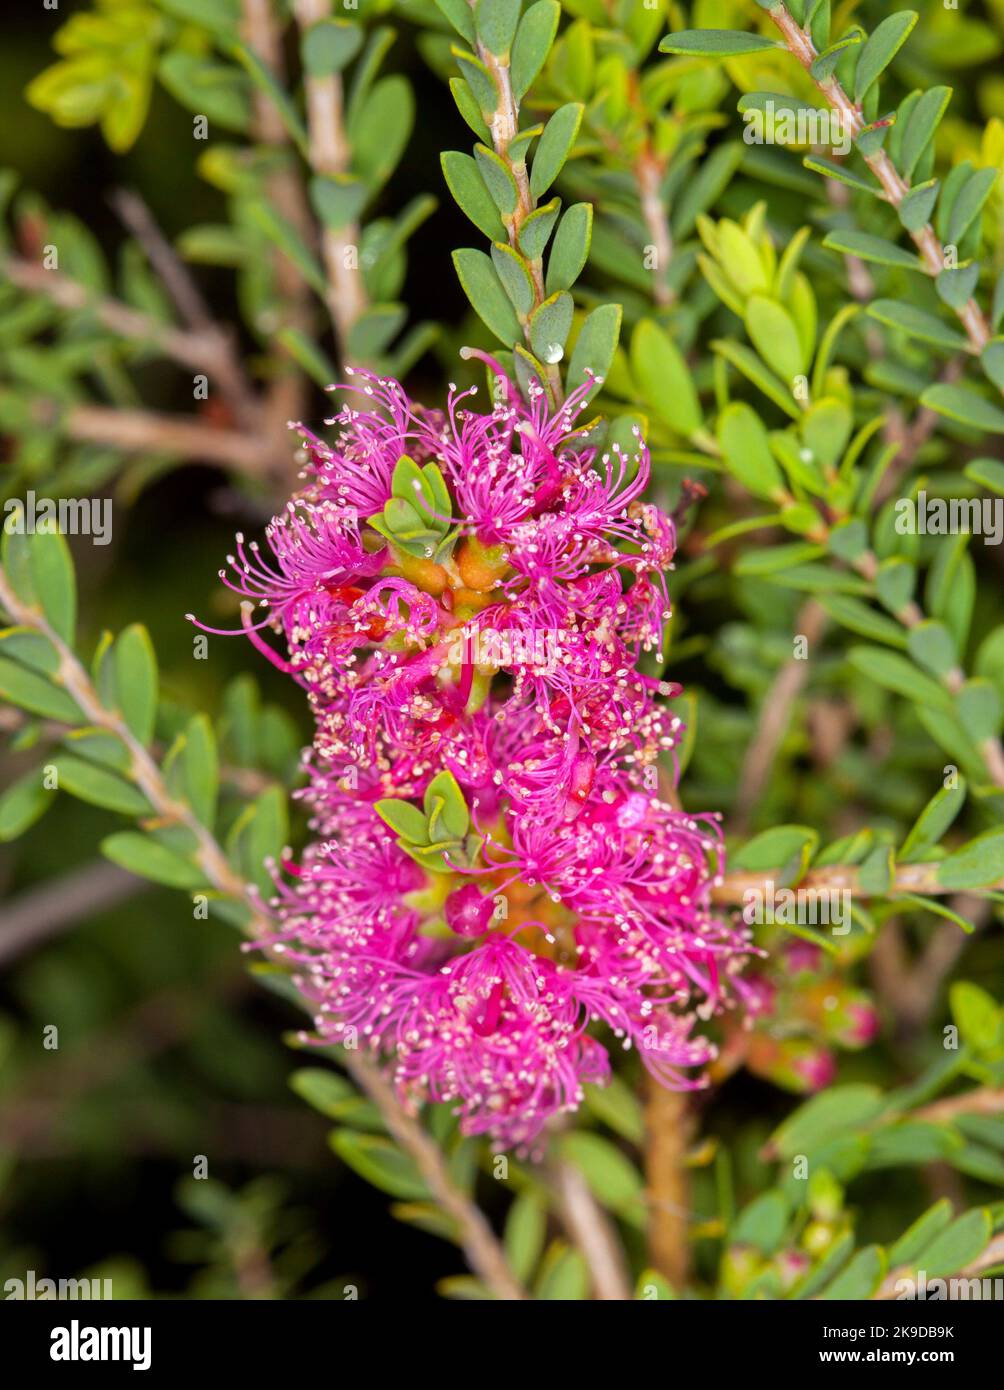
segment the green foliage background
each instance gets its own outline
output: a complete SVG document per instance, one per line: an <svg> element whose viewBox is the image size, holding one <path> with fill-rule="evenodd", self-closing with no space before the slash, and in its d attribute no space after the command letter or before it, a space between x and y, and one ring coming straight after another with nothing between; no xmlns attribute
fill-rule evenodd
<svg viewBox="0 0 1004 1390"><path fill-rule="evenodd" d="M817 103L820 97L755 0L545 2L512 61L525 132L548 123L529 163L529 208L479 114L485 73L454 51L468 37L507 51L519 5L481 3L477 35L462 3L365 3L326 25L324 6L297 6L307 44L284 6L270 9L286 73L278 84L262 68L237 0L108 0L20 18L1 61L7 232L0 258L0 410L5 496L111 496L113 544L72 543L80 602L74 642L87 666L105 630L122 633L95 682L246 879L287 840L285 800L307 725L294 697L241 643L210 638L207 660L194 660L187 610L235 625L215 574L237 528L253 535L296 484L288 418L319 425L339 358L398 373L430 404L449 381L486 383L469 343L562 390L594 368L608 444L640 427L653 446L656 498L684 519L665 672L685 687L684 806L723 811L732 872L793 885L841 866L853 874L856 917L846 939L803 930L822 954L800 973L783 930L763 931L779 1012L751 1034L725 1030L718 1088L675 1121L648 1110L634 1057L554 1144L554 1158L579 1170L616 1229L638 1297L872 1297L892 1269L993 1270L1004 1216L1004 965L999 942L1004 826L1000 747L1004 652L1000 549L970 537L902 536L894 525L899 497L999 498L1004 491L1002 163L1004 4L926 2L911 33L905 5L833 4L831 37L870 33L823 60L862 102L865 130L847 163L743 140L744 116L771 95ZM118 1296L260 1297L487 1296L450 1241L458 1234L350 1080L285 1045L298 1019L292 1004L249 979L226 904L192 918L194 844L179 827L122 828L138 794L107 746L65 740L46 655L18 633L4 637L3 855L0 1278L111 1272ZM501 1231L512 1269L541 1299L588 1297L590 1273L562 1230L548 1172L514 1160L500 1182L491 1155L435 1112L424 1117L458 1189L480 1202ZM73 591L62 550L40 538L3 558L58 630ZM688 1274L675 1280L659 1250L661 1168L652 1133L676 1125ZM173 302L152 234L106 195L134 188L194 278L223 337ZM344 81L347 148L325 160L304 99L302 78ZM923 275L909 235L929 222L960 267ZM894 207L874 196L881 150L920 187ZM333 269L346 245L359 245L365 300L353 310ZM807 1066L835 1064L836 1084L803 1105ZM56 245L69 299L36 274L46 245ZM664 35L711 29L765 39L684 37L657 51ZM55 760L66 795L40 790L40 769ZM854 1034L855 1009L881 1020L875 1041ZM973 350L970 294L992 341ZM788 6L816 31L829 4ZM104 855L175 890L101 868ZM190 1178L198 1154L209 1158L210 1182ZM799 635L810 635L805 669L792 656ZM192 395L204 357L210 396ZM902 875L927 864L910 897Z"/></svg>

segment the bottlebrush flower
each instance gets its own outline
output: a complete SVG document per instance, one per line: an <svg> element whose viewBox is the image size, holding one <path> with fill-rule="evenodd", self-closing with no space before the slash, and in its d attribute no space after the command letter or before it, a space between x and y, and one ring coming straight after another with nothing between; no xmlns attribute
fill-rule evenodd
<svg viewBox="0 0 1004 1390"><path fill-rule="evenodd" d="M702 1086L715 1049L697 1026L735 999L728 983L750 951L748 932L711 915L708 892L721 867L721 840L715 818L687 816L658 795L659 762L678 742L680 725L657 701L678 688L639 673L639 657L658 646L670 611L664 577L676 546L672 520L641 498L650 472L648 450L600 452L580 420L588 385L553 411L539 388L525 402L495 363L502 398L488 414L472 410L469 392L451 391L445 412L412 404L397 383L356 372L353 385L376 409L342 408L330 446L304 429L305 487L266 532L275 560L240 541L226 582L246 599L244 627L259 646L266 627L281 635L287 651L268 655L305 689L317 726L305 763L312 843L280 879L273 946L284 954L314 1012L318 1039L370 1048L386 1058L403 1095L454 1103L467 1133L488 1133L500 1144L529 1145L552 1114L578 1106L584 1084L609 1077L608 1050L587 1031L593 1024L639 1054L660 1082L680 1089Z"/></svg>

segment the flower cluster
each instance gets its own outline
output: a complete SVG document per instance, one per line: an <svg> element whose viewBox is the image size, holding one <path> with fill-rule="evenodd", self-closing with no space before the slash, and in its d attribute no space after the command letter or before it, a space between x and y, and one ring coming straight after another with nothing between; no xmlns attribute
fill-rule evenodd
<svg viewBox="0 0 1004 1390"><path fill-rule="evenodd" d="M244 598L244 627L255 644L304 688L317 726L305 763L313 840L298 863L284 862L273 945L291 962L323 1041L368 1046L389 1059L402 1094L456 1104L466 1133L487 1133L503 1145L528 1145L551 1115L578 1106L584 1085L609 1076L608 1050L586 1028L635 1047L658 1081L677 1089L701 1086L715 1049L695 1025L729 1003L728 983L750 951L748 933L711 915L708 892L722 865L717 820L673 809L673 752L681 726L657 701L678 689L638 670L642 654L658 650L670 608L664 579L676 547L673 521L643 498L650 458L639 437L636 455L597 449L592 425L577 426L589 385L554 411L539 388L526 401L491 361L499 384L492 412L480 413L453 387L445 411L424 410L392 380L352 374L364 407L347 406L328 424L339 428L330 445L302 427L305 487L267 530L272 559L241 539L224 580ZM263 638L267 628L283 635L283 656Z"/></svg>

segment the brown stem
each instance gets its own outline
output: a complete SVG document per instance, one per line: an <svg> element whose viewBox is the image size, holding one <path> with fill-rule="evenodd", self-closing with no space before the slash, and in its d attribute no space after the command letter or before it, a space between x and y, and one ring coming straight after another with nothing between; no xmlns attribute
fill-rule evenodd
<svg viewBox="0 0 1004 1390"><path fill-rule="evenodd" d="M879 892L861 885L858 867L851 865L833 865L807 871L797 882L798 889L824 894L846 891L865 899L874 897L893 898L900 892L923 896L943 896L957 890L942 885L938 880L939 862L898 865L887 890ZM710 897L714 903L724 905L742 903L748 893L766 895L769 885L777 886L777 878L783 869L779 866L773 870L754 873L739 871L723 875L713 884ZM986 886L982 891L1004 891L1004 878Z"/></svg>
<svg viewBox="0 0 1004 1390"><path fill-rule="evenodd" d="M131 410L89 405L74 405L60 416L57 409L53 423L69 437L78 441L104 445L127 452L147 452L170 455L216 464L246 475L264 477L273 475L274 455L261 437L213 427L196 420L142 410ZM41 402L38 409L44 417L52 414L47 403Z"/></svg>
<svg viewBox="0 0 1004 1390"><path fill-rule="evenodd" d="M456 1223L462 1248L470 1266L500 1300L521 1301L527 1298L526 1292L512 1274L503 1250L479 1208L456 1187L449 1175L440 1149L422 1127L401 1107L391 1086L377 1066L366 1057L349 1049L344 1049L345 1066L359 1086L379 1108L393 1137L409 1153L438 1204Z"/></svg>
<svg viewBox="0 0 1004 1390"><path fill-rule="evenodd" d="M649 1077L645 1115L646 1129L645 1166L651 1215L648 1236L650 1258L653 1265L677 1291L687 1283L690 1261L689 1223L690 1215L690 1188L686 1156L694 1135L695 1122L686 1094L667 1089Z"/></svg>
<svg viewBox="0 0 1004 1390"><path fill-rule="evenodd" d="M354 221L336 229L324 227L321 234L322 252L328 279L327 301L338 338L341 354L345 355L351 329L367 308L367 298L359 265L360 227ZM320 177L336 177L349 173L351 154L344 127L342 79L338 73L321 76L305 76L310 161L314 174ZM301 32L305 34L310 27L330 17L330 0L295 0L294 9Z"/></svg>
<svg viewBox="0 0 1004 1390"><path fill-rule="evenodd" d="M496 89L497 105L489 123L494 150L507 165L517 188L517 206L512 215L503 218L510 246L520 254L519 231L536 206L531 190L525 159L513 160L509 154L509 147L519 131L519 106L513 93L508 61L499 58L479 43L477 47L478 56L486 68ZM546 298L542 257L528 261L534 292L534 309ZM562 404L563 392L560 372L556 363L543 363L548 390L556 406ZM522 324L526 342L530 347L529 318L528 314Z"/></svg>
<svg viewBox="0 0 1004 1390"><path fill-rule="evenodd" d="M97 861L21 894L4 907L3 928L0 932L0 965L8 964L14 958L48 940L86 915L101 912L129 899L146 886L142 881L107 861Z"/></svg>
<svg viewBox="0 0 1004 1390"><path fill-rule="evenodd" d="M776 755L789 724L792 708L807 680L810 664L808 660L791 657L779 671L763 699L755 733L744 758L736 800L733 827L737 835L745 835L753 811L767 783ZM810 645L820 640L827 621L826 613L817 601L810 599L799 612L795 620L796 635L804 636Z"/></svg>
<svg viewBox="0 0 1004 1390"><path fill-rule="evenodd" d="M782 3L777 3L767 11L791 51L808 73L818 55L809 33L801 28ZM832 76L823 80L813 79L817 87L832 108L840 114L845 132L854 139L866 125L861 112L844 91L836 77ZM888 202L897 209L910 189L910 184L897 171L885 151L881 150L862 157L881 185ZM929 274L937 277L946 267L945 252L932 226L926 225L909 233L920 253ZM991 332L979 306L971 297L962 308L956 311L966 331L973 352L980 354L990 340Z"/></svg>
<svg viewBox="0 0 1004 1390"><path fill-rule="evenodd" d="M671 304L676 296L668 283L668 273L673 254L673 241L660 188L665 166L646 150L638 159L634 167L634 176L638 186L641 211L655 254L655 264L653 268L653 301L661 307Z"/></svg>

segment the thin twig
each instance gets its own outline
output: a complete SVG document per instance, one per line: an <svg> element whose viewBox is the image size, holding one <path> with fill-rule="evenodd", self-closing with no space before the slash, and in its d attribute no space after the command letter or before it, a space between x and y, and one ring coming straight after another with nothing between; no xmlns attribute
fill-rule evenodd
<svg viewBox="0 0 1004 1390"><path fill-rule="evenodd" d="M897 865L887 889L877 890L861 883L858 866L838 864L809 870L798 881L797 888L822 895L845 891L862 898L894 898L899 892L922 896L944 896L957 890L941 884L938 879L940 864L936 862ZM748 894L766 894L770 884L775 886L784 866L778 866L775 870L753 873L738 871L725 874L714 882L711 892L711 902L722 905L743 903ZM1004 891L1004 877L985 886L983 891Z"/></svg>
<svg viewBox="0 0 1004 1390"><path fill-rule="evenodd" d="M106 861L97 861L23 893L4 906L0 931L0 965L5 965L25 952L35 948L83 918L113 908L150 886L143 881Z"/></svg>
<svg viewBox="0 0 1004 1390"><path fill-rule="evenodd" d="M133 410L91 405L73 405L60 416L58 407L53 410L41 400L36 406L42 414L54 416L55 425L71 439L104 445L129 453L138 452L177 456L219 465L244 475L264 478L272 476L274 457L263 438L226 429L219 429L195 419L143 410Z"/></svg>
<svg viewBox="0 0 1004 1390"><path fill-rule="evenodd" d="M623 1251L614 1225L595 1199L583 1175L573 1163L558 1159L552 1166L552 1173L564 1225L584 1258L590 1273L593 1293L598 1301L629 1301L632 1297Z"/></svg>
<svg viewBox="0 0 1004 1390"><path fill-rule="evenodd" d="M127 229L136 239L190 329L202 334L216 337L219 343L218 362L214 371L215 383L241 425L249 429L258 429L260 407L236 350L233 335L214 320L198 286L157 224L145 202L136 192L118 189L110 197L111 205Z"/></svg>
<svg viewBox="0 0 1004 1390"><path fill-rule="evenodd" d="M649 1255L653 1265L675 1289L681 1290L687 1282L690 1264L690 1186L685 1157L695 1132L695 1120L686 1095L677 1091L671 1091L650 1077L645 1112L646 1138L645 1159L650 1215L648 1235Z"/></svg>
<svg viewBox="0 0 1004 1390"><path fill-rule="evenodd" d="M409 1153L438 1204L456 1222L460 1242L470 1266L498 1298L508 1301L521 1301L527 1298L526 1292L512 1274L503 1250L480 1209L457 1188L450 1177L440 1149L422 1127L401 1107L390 1084L376 1065L364 1056L349 1049L344 1049L345 1066L359 1086L379 1108L393 1137Z"/></svg>
<svg viewBox="0 0 1004 1390"><path fill-rule="evenodd" d="M321 245L328 282L327 300L343 358L347 352L350 332L367 308L367 298L359 265L360 227L355 221L335 229L325 226L321 233ZM310 164L316 176L340 178L349 172L351 155L344 124L342 78L337 72L315 77L308 73L305 78ZM294 11L302 33L330 16L330 0L295 0Z"/></svg>
<svg viewBox="0 0 1004 1390"><path fill-rule="evenodd" d="M663 307L672 303L675 297L668 280L668 273L673 254L673 241L665 205L661 191L661 184L666 165L646 149L636 161L633 170L638 189L641 211L655 254L655 263L653 267L653 300L657 306Z"/></svg>
<svg viewBox="0 0 1004 1390"><path fill-rule="evenodd" d="M731 823L736 835L743 836L747 831L751 817L767 783L776 755L789 725L792 709L807 680L810 667L810 660L791 657L781 667L762 700L756 730L745 754ZM821 639L827 620L826 612L816 600L810 599L803 605L795 620L796 636L804 637L811 647Z"/></svg>
<svg viewBox="0 0 1004 1390"><path fill-rule="evenodd" d="M775 3L767 12L780 32L789 50L811 76L811 67L818 55L810 34L797 23L783 3ZM852 102L834 75L822 80L812 79L829 104L841 117L844 131L855 139L866 125L859 107ZM862 156L881 185L887 200L894 208L899 208L911 186L899 173L884 150L880 149L876 153ZM941 274L947 267L945 251L930 223L909 232L920 253L928 273L933 276ZM980 354L991 339L991 331L977 302L971 298L957 311L974 353Z"/></svg>

